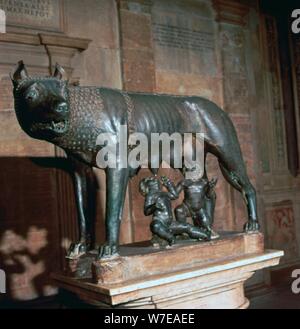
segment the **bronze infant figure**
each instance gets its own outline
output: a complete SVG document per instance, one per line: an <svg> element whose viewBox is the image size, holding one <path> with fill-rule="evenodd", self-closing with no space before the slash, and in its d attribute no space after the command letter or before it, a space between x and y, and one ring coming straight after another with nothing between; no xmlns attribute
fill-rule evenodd
<svg viewBox="0 0 300 329"><path fill-rule="evenodd" d="M89 246L89 221L86 215L85 202L87 196L86 181L86 172L90 171L92 167L97 167L96 157L101 147L96 143L99 134L109 132L117 136L121 125L127 125L129 134L140 131L150 138L151 133L167 133L171 135L175 132L182 134L204 132L204 145L205 159L208 152L216 156L224 176L233 187L242 193L246 201L248 212L248 220L245 226L245 232L258 231L257 204L255 190L251 184L247 175L235 129L228 115L212 102L201 97L191 96L177 96L126 92L106 88L73 86L63 79L63 70L58 64L52 77L30 77L23 62L21 60L12 74L12 79L14 90L15 110L19 123L24 131L33 138L45 140L62 148L73 162L75 172L74 176L80 231L80 239L75 245L78 252L85 252ZM118 253L120 224L128 181L132 177L137 174L140 168L118 168L106 168L106 244L99 249L99 257L109 257ZM149 167L153 174L157 174L159 168L151 168L151 163ZM174 166L171 158L170 167ZM161 159L162 153L156 155Z"/></svg>
<svg viewBox="0 0 300 329"><path fill-rule="evenodd" d="M171 200L176 200L179 196L173 183L164 175L161 179L162 183L168 191L166 192L162 191L160 179L158 177L154 176L155 177L147 177L140 182L140 192L145 197L144 212L146 216L153 215L153 219L150 225L150 228L153 234L163 240L166 240L170 245L174 244L176 235L187 234L190 238L200 240L210 240L210 231L192 225L184 221L175 221L173 217L173 213L171 204Z"/></svg>
<svg viewBox="0 0 300 329"><path fill-rule="evenodd" d="M196 179L185 179L179 182L179 183L176 187L176 193L179 194L183 191L184 193L184 199L182 204L175 208L175 212L176 220L179 222L186 222L187 218L191 217L195 226L201 227L207 230L211 233L211 238L214 239L220 237L217 233L213 231L212 227L213 223L216 198L216 194L214 190L217 183L217 178L213 179L210 181L206 178L198 178Z"/></svg>

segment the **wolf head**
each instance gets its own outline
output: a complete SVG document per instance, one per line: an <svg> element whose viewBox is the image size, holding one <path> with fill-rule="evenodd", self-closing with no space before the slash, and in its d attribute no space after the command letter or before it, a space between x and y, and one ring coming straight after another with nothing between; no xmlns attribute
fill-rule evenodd
<svg viewBox="0 0 300 329"><path fill-rule="evenodd" d="M15 109L18 121L25 132L33 138L49 140L67 133L69 122L68 89L68 85L67 81L62 80L64 71L57 63L53 77L30 77L23 62L24 61L20 61L11 76L14 88L14 93Z"/></svg>

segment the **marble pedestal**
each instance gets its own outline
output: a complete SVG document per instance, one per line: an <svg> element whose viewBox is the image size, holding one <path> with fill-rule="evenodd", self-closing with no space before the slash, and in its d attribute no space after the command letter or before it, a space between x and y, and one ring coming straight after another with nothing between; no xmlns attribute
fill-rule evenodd
<svg viewBox="0 0 300 329"><path fill-rule="evenodd" d="M249 303L244 294L244 283L258 270L268 267L277 265L283 255L283 251L264 250L263 234L226 233L221 235L220 239L214 241L202 243L183 241L168 249L155 249L146 243L142 243L123 246L120 252L120 256L112 259L98 261L94 259L95 254L91 253L83 258L72 262L71 270L66 273L52 275L56 285L76 294L82 300L99 308L156 309L199 309L216 308L239 309L247 308ZM91 269L86 271L82 271L82 264Z"/></svg>

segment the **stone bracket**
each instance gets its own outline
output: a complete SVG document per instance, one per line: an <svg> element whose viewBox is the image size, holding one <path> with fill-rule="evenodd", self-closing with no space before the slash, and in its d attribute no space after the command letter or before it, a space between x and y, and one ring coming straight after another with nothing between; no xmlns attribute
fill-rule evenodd
<svg viewBox="0 0 300 329"><path fill-rule="evenodd" d="M19 59L24 59L28 67L33 66L37 72L42 73L47 72L51 74L55 63L58 62L64 67L69 77L71 76L73 71L72 60L75 55L87 49L91 40L87 39L70 37L62 35L48 34L44 33L34 34L30 34L11 32L0 34L0 49L3 49L3 54L5 54L5 60L2 61L2 57L0 54L0 63L4 63L8 65L15 65Z"/></svg>

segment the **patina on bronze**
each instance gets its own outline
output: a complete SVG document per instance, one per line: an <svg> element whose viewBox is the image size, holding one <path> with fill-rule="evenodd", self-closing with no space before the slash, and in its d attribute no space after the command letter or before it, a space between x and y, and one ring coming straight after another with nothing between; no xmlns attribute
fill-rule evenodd
<svg viewBox="0 0 300 329"><path fill-rule="evenodd" d="M182 134L187 132L191 133L204 132L205 144L205 155L210 152L217 157L224 176L233 187L242 193L246 200L248 212L248 221L245 226L246 232L257 231L259 227L257 215L256 196L255 190L251 184L247 175L235 129L228 115L212 102L200 97L190 97L133 93L127 93L117 90L105 88L72 86L63 80L63 70L58 64L53 77L30 77L27 72L24 63L20 61L12 76L14 88L15 108L18 120L24 131L31 137L48 141L64 149L69 158L76 163L74 175L80 226L80 241L73 246L79 251L83 252L87 250L89 241L88 227L89 223L85 210L84 202L87 191L85 187L85 171L89 171L93 166L97 167L96 158L99 148L96 144L97 136L101 133L109 132L118 135L119 125L127 125L130 132L142 132L149 136L152 132L160 133L165 132L169 134L176 132ZM106 244L100 248L99 257L108 257L118 253L120 221L122 214L126 191L129 178L137 174L139 170L130 168L118 169L106 168ZM159 170L150 168L154 175Z"/></svg>

